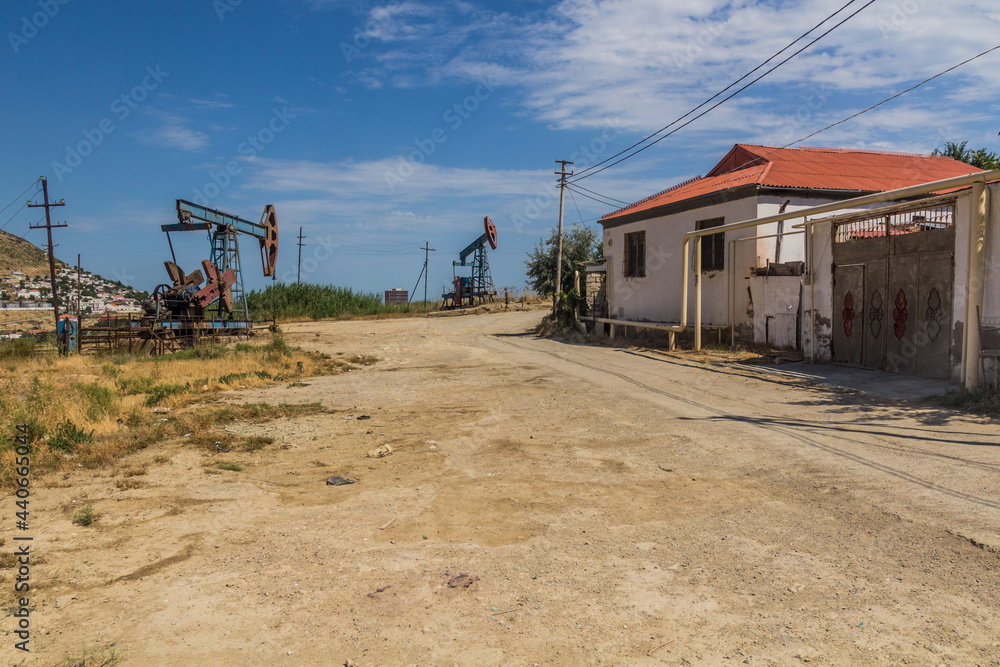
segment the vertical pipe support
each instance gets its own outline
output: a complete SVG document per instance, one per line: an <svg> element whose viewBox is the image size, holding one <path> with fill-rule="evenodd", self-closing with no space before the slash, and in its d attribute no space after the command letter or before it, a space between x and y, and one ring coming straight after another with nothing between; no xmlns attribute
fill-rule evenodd
<svg viewBox="0 0 1000 667"><path fill-rule="evenodd" d="M703 236L696 237L695 252L695 307L694 330L694 351L701 351L702 300L702 248Z"/></svg>
<svg viewBox="0 0 1000 667"><path fill-rule="evenodd" d="M972 186L968 263L966 293L966 306L963 341L964 352L963 354L964 384L967 389L973 389L981 383L980 366L981 342L978 324L983 302L986 261L986 249L989 221L987 190L985 181L978 181Z"/></svg>
<svg viewBox="0 0 1000 667"><path fill-rule="evenodd" d="M815 364L816 358L816 317L815 294L815 281L816 277L815 270L814 250L815 236L815 226L810 224L807 238L808 248L808 254L810 285L810 362Z"/></svg>

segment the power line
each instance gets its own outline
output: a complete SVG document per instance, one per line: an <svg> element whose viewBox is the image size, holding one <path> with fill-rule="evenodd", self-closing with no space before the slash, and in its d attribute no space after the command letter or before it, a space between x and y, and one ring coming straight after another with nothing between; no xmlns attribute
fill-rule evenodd
<svg viewBox="0 0 1000 667"><path fill-rule="evenodd" d="M24 196L34 185L36 188L39 181L37 180L29 185L22 193L18 195L6 206L2 209L0 209L0 215L12 206L16 201Z"/></svg>
<svg viewBox="0 0 1000 667"><path fill-rule="evenodd" d="M761 160L779 151L793 146L873 110L889 102L917 89L930 82L963 66L995 51L1000 50L999 44L940 72L908 88L878 102L860 111L826 126L803 137L781 146L759 156L755 161ZM719 174L720 176L744 168L745 164Z"/></svg>
<svg viewBox="0 0 1000 667"><path fill-rule="evenodd" d="M0 227L0 232L28 205L25 203Z"/></svg>
<svg viewBox="0 0 1000 667"><path fill-rule="evenodd" d="M1000 45L995 46L930 77L865 109L829 125L806 136L767 153L760 157L762 158L775 152L802 142L807 140L815 136L875 109L880 106L912 91L934 80L994 51L1000 50Z"/></svg>
<svg viewBox="0 0 1000 667"><path fill-rule="evenodd" d="M625 202L603 194L594 191L575 184L573 185L576 189L585 191L596 196L626 205L631 202Z"/></svg>
<svg viewBox="0 0 1000 667"><path fill-rule="evenodd" d="M764 78L819 41L878 0L871 0L804 46L759 76L708 108L662 136L613 162L607 163L648 141L698 110L723 93L742 81L813 31L837 15L858 0L851 0L805 33L742 77L728 86L718 93L659 130L620 152L580 172L574 182L592 176L633 157L679 131L712 111Z"/></svg>
<svg viewBox="0 0 1000 667"><path fill-rule="evenodd" d="M613 207L617 205L617 204L606 201L603 201L595 197L588 195L583 192L577 191L577 194L587 198L604 205ZM568 186L572 193L574 189L571 184ZM612 202L619 202L619 200L612 200ZM628 205L627 203L624 205Z"/></svg>
<svg viewBox="0 0 1000 667"><path fill-rule="evenodd" d="M582 222L582 214L576 201L572 191L570 191L570 196L576 209L578 213L578 216Z"/></svg>

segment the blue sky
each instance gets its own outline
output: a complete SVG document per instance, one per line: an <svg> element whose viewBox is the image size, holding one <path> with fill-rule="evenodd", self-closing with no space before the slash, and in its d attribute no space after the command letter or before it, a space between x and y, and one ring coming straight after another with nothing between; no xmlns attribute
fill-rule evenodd
<svg viewBox="0 0 1000 667"><path fill-rule="evenodd" d="M0 207L9 203L40 174L47 175L52 196L67 200L56 216L70 225L56 232L57 255L72 262L80 252L85 268L148 290L167 279L161 263L170 256L160 224L174 220L174 200L202 198L212 206L257 221L266 203L276 205L280 230L279 279L294 279L297 229L304 227L303 279L376 291L394 287L412 288L423 262L422 242L432 244L429 292L440 295L459 251L482 232L482 216L489 215L498 227L500 248L489 255L496 285L524 286L524 256L557 222L555 159L575 159L577 169L609 156L676 118L769 56L847 1L605 0L375 3L335 0L180 0L168 3L66 0L8 0L0 11L2 78L7 92L0 112ZM635 158L579 183L616 200L633 201L710 169L735 142L784 145L999 43L1000 10L993 1L878 0L856 17L740 96ZM998 51L875 111L810 140L805 144L926 153L950 140L998 151ZM192 271L210 250L205 236L193 232L174 239L181 265ZM566 223L592 220L615 208L575 195L567 198ZM24 209L5 228L41 245L43 232L27 230L41 211ZM244 245L244 273L248 288L265 285L252 246ZM22 203L0 214L1 225Z"/></svg>

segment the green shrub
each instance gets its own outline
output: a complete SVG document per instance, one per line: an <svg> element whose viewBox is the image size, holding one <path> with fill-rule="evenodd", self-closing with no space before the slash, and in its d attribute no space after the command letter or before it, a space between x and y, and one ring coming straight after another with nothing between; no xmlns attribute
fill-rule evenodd
<svg viewBox="0 0 1000 667"><path fill-rule="evenodd" d="M115 408L115 395L110 389L102 385L97 384L75 383L72 386L81 397L87 409L88 418L93 419L98 419L113 412Z"/></svg>
<svg viewBox="0 0 1000 667"><path fill-rule="evenodd" d="M141 376L136 378L120 378L115 381L116 387L125 395L132 395L150 393L157 382L151 377L145 376Z"/></svg>
<svg viewBox="0 0 1000 667"><path fill-rule="evenodd" d="M170 396L182 393L188 390L189 384L158 384L151 387L145 403L146 407L151 407L157 405L161 400Z"/></svg>
<svg viewBox="0 0 1000 667"><path fill-rule="evenodd" d="M77 525L84 526L90 526L96 518L92 505L88 504L76 512L73 517L72 522Z"/></svg>
<svg viewBox="0 0 1000 667"><path fill-rule="evenodd" d="M77 444L85 443L93 441L94 432L79 428L68 419L67 419L56 427L54 434L49 438L48 443L49 448L55 450L71 452Z"/></svg>
<svg viewBox="0 0 1000 667"><path fill-rule="evenodd" d="M423 312L427 308L409 304L394 306L383 305L380 295L373 293L355 292L349 288L330 285L320 285L301 283L274 283L262 291L251 291L247 296L248 307L253 319L320 319L359 315L377 315L401 313Z"/></svg>
<svg viewBox="0 0 1000 667"><path fill-rule="evenodd" d="M190 347L180 350L169 355L169 359L179 360L190 359L216 359L226 357L230 352L225 346L217 344L208 344Z"/></svg>
<svg viewBox="0 0 1000 667"><path fill-rule="evenodd" d="M243 467L235 463L227 462L220 462L216 464L216 468L222 470L233 471L238 472L243 470Z"/></svg>

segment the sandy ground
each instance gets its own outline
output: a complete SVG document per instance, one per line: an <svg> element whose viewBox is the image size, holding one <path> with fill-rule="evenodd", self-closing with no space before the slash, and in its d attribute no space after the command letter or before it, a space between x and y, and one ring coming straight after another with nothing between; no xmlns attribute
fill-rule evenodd
<svg viewBox="0 0 1000 667"><path fill-rule="evenodd" d="M173 442L136 454L129 463L147 463L149 488L119 491L109 471L79 473L34 488L35 551L32 652L27 658L13 649L13 618L4 618L0 660L51 665L64 655L114 645L128 665L725 665L1000 665L1000 431L995 424L916 403L881 401L736 368L611 347L582 347L532 336L538 312L462 317L285 325L291 343L322 351L378 355L380 363L339 376L306 380L309 386L233 392L232 401L322 402L337 412L238 428L278 439L263 452L218 455L246 466L244 472L205 473L214 456ZM70 517L84 503L93 503L101 518L89 529L72 525ZM366 452L385 443L395 451L383 459L366 458ZM14 509L9 500L4 535L10 548ZM333 474L357 479L353 486L327 486Z"/></svg>

